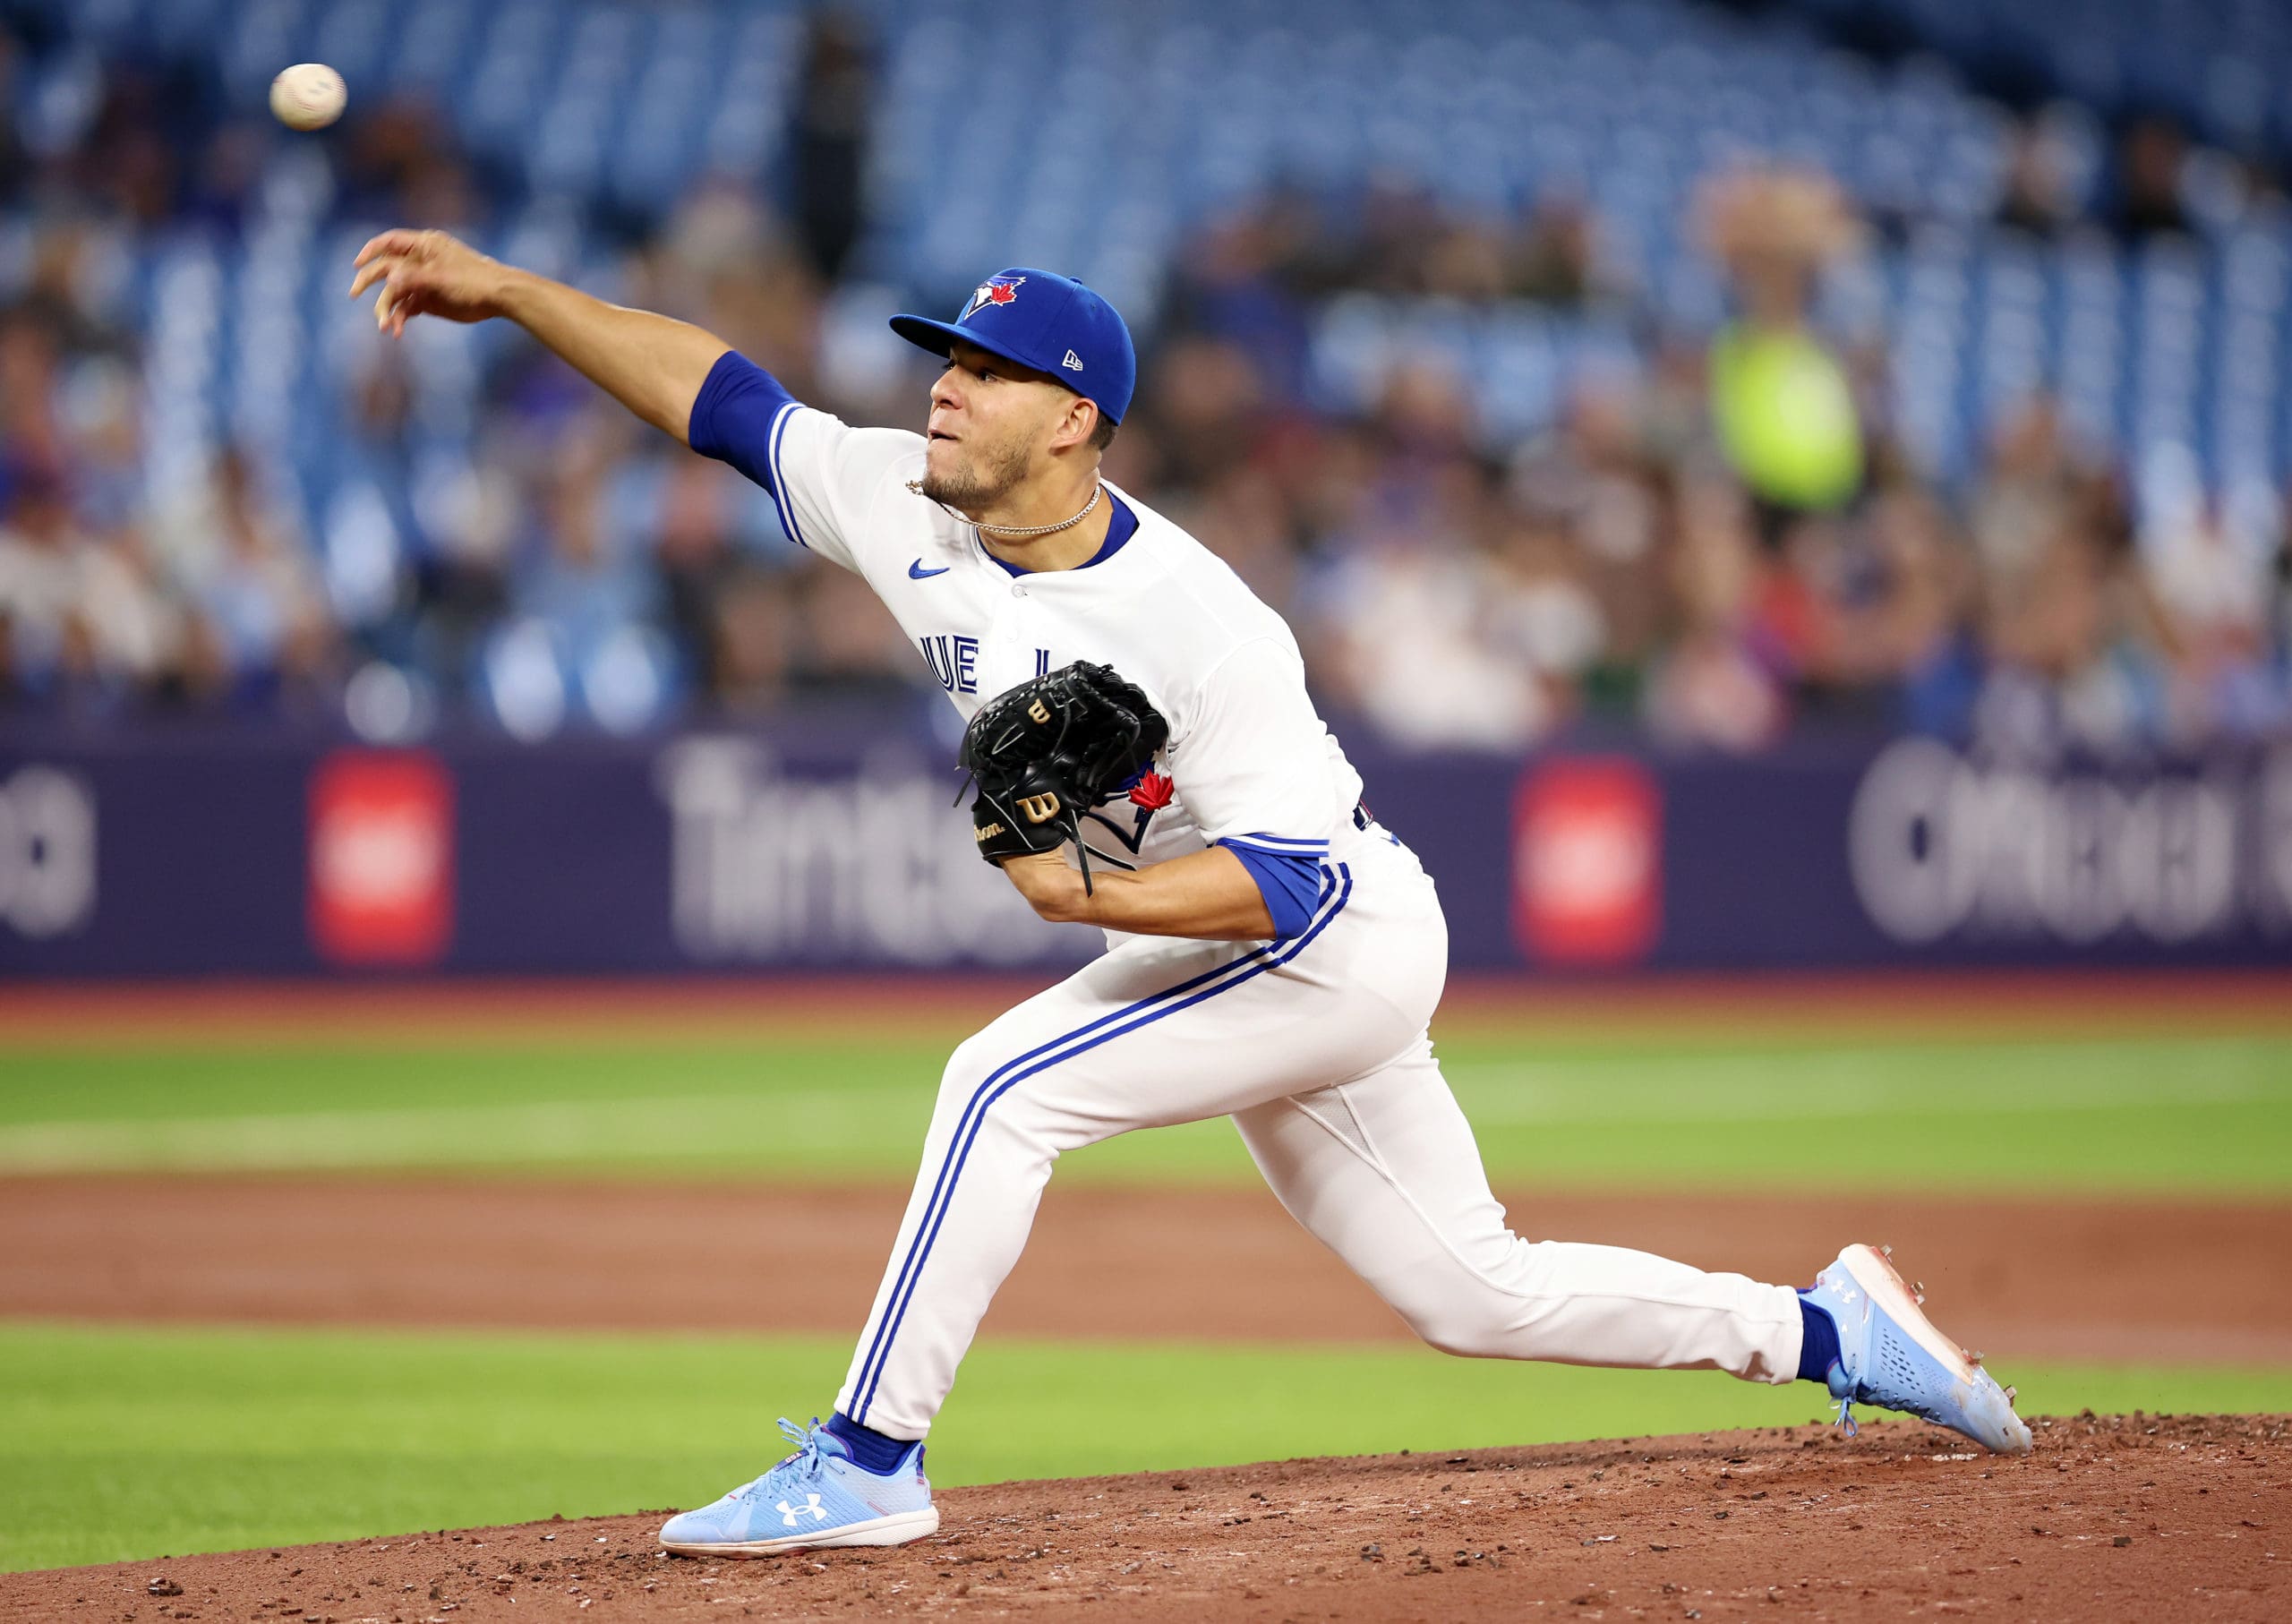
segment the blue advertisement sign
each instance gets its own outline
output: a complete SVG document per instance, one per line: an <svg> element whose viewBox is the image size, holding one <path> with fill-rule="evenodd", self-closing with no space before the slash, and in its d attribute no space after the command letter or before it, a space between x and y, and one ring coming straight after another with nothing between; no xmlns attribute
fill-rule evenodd
<svg viewBox="0 0 2292 1624"><path fill-rule="evenodd" d="M780 728L528 748L485 739L400 753L269 732L173 733L143 739L0 735L0 975L16 978L611 973L866 969L917 972L1065 967L1097 950L1094 932L1043 925L974 850L946 745L901 720L880 726ZM1920 738L1798 746L1753 760L1666 757L1631 749L1518 759L1356 753L1376 816L1417 851L1441 887L1458 970L1569 970L2292 963L2292 748L2162 765L1999 764Z"/></svg>

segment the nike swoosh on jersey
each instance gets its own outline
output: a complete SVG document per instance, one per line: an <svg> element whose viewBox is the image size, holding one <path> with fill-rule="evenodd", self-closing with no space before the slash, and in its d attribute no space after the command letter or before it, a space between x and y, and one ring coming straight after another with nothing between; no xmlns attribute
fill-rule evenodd
<svg viewBox="0 0 2292 1624"><path fill-rule="evenodd" d="M919 556L911 565L908 572L911 578L919 580L947 572L951 567L939 567L927 569L923 568L921 560Z"/></svg>

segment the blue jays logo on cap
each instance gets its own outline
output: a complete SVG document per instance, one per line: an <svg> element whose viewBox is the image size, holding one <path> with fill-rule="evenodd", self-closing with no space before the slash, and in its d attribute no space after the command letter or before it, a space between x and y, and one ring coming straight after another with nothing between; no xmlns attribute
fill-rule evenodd
<svg viewBox="0 0 2292 1624"><path fill-rule="evenodd" d="M1108 423L1120 423L1135 389L1136 363L1133 339L1119 313L1097 292L1071 278L1035 268L1005 268L975 287L954 323L907 313L891 318L890 327L903 338L944 357L957 341L967 343L1039 372L1094 402Z"/></svg>
<svg viewBox="0 0 2292 1624"><path fill-rule="evenodd" d="M1024 276L1006 276L989 278L977 288L959 321L967 320L971 315L989 305L1006 305L1015 302L1018 288L1028 280Z"/></svg>

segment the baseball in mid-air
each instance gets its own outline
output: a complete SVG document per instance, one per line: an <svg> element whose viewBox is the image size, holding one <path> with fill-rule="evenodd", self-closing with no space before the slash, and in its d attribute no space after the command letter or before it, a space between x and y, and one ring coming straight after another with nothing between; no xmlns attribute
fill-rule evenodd
<svg viewBox="0 0 2292 1624"><path fill-rule="evenodd" d="M346 104L346 87L341 74L324 64L304 63L287 67L276 75L271 84L269 97L271 111L280 122L298 131L314 131L330 124L340 116Z"/></svg>

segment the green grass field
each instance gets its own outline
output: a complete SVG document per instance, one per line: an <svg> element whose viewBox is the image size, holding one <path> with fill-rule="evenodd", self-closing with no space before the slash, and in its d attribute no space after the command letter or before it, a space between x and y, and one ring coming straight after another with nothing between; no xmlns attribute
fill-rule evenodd
<svg viewBox="0 0 2292 1624"><path fill-rule="evenodd" d="M1497 1183L1740 1187L1748 1171L1789 1169L1794 1184L2262 1193L2292 1189L2292 1037L2132 1037L2108 1040L1704 1041L1660 1027L1647 1036L1545 1040L1476 1034L1441 1044L1442 1059ZM0 1055L0 1174L102 1170L442 1167L616 1174L746 1174L823 1181L910 1176L948 1040L751 1043L580 1040L508 1047L494 1044L18 1050ZM1253 1179L1229 1128L1216 1123L1126 1137L1075 1156L1068 1176Z"/></svg>
<svg viewBox="0 0 2292 1624"><path fill-rule="evenodd" d="M0 1325L0 1569L698 1502L753 1473L775 1452L774 1408L831 1395L849 1350L843 1341ZM1944 1188L2282 1198L2292 1186L2292 1038L2227 1034L2012 1040L1937 1030L1908 1041L1844 1032L1771 1040L1667 1024L1602 1035L1475 1028L1442 1050L1499 1185ZM448 1168L480 1172L904 1180L947 1044L934 1037L803 1042L620 1037L549 1041L253 1042L0 1048L0 1176L70 1171ZM1473 1363L1407 1349L986 1343L976 1351L934 1446L935 1477L947 1483L1354 1452L1646 1434L1811 1419L1822 1409L1810 1389L1761 1389L1720 1378ZM2025 1409L2292 1410L2292 1370L2016 1367ZM1063 1175L1165 1181L1253 1178L1229 1128L1214 1124L1135 1136L1080 1154Z"/></svg>
<svg viewBox="0 0 2292 1624"><path fill-rule="evenodd" d="M0 1331L0 1568L26 1568L702 1503L783 1452L768 1398L727 1404L726 1396L832 1394L851 1351L842 1339L95 1329L19 1324ZM932 1446L931 1474L940 1484L1236 1463L1261 1459L1646 1435L1811 1421L1830 1413L1810 1387L1766 1389L1711 1373L1612 1372L1455 1360L1415 1349L1094 1345L1085 1355L1056 1345L1001 1341L977 1348ZM2017 1366L2027 1408L2292 1410L2292 1372Z"/></svg>

